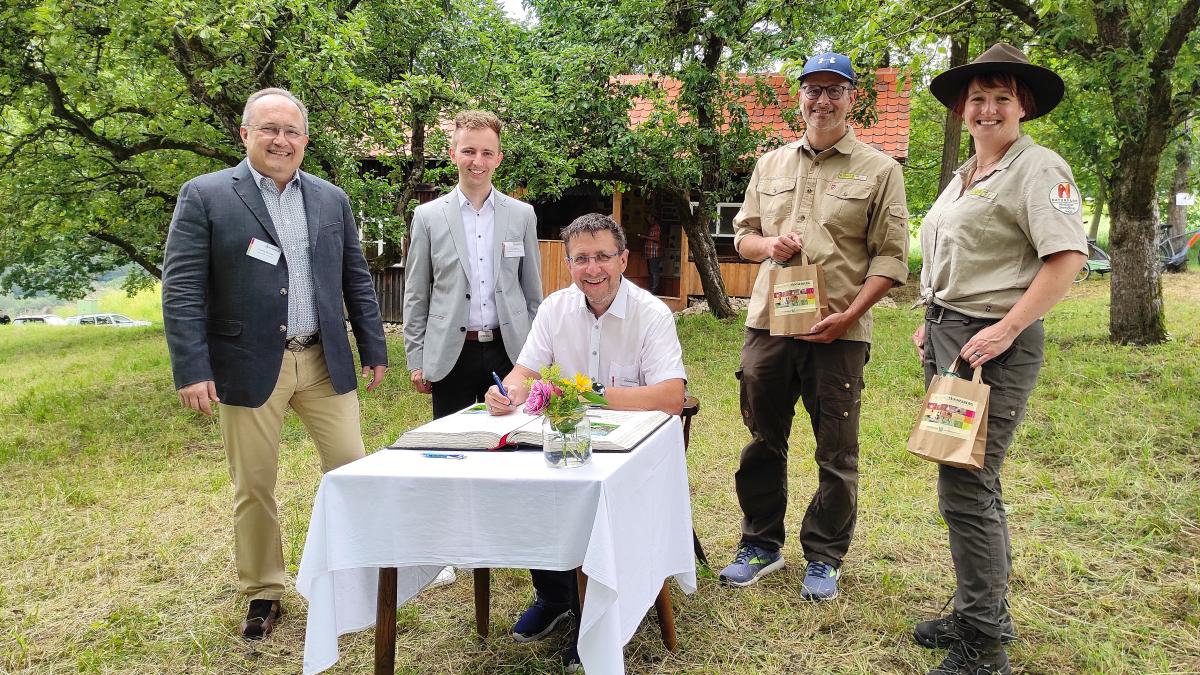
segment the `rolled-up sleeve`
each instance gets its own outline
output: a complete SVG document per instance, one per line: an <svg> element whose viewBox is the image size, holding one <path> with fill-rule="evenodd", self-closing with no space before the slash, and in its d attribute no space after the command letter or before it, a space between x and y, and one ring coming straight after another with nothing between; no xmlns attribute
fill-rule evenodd
<svg viewBox="0 0 1200 675"><path fill-rule="evenodd" d="M868 225L867 234L867 251L869 260L867 276L879 276L891 279L898 285L904 285L908 276L908 252L909 238L907 205L902 173L899 165L893 164L882 177Z"/></svg>

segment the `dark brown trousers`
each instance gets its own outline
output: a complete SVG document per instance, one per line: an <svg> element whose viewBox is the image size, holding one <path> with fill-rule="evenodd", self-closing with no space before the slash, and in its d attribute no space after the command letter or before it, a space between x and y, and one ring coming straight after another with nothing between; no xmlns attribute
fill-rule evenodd
<svg viewBox="0 0 1200 675"><path fill-rule="evenodd" d="M788 337L772 337L767 330L747 328L738 373L742 418L752 438L742 451L740 466L734 478L742 514L742 542L774 550L782 549L785 539L784 521L787 504L787 465L788 443L797 401L802 399L816 442L815 458L818 466L818 487L810 502L801 526L800 538L806 559L840 566L850 544L856 522L859 447L858 435L864 367L869 357L869 343L839 339L829 344L811 343Z"/></svg>

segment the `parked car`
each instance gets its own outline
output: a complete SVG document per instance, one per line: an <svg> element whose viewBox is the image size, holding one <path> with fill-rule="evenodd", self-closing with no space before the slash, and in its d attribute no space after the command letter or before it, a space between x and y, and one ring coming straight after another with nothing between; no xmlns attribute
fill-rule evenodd
<svg viewBox="0 0 1200 675"><path fill-rule="evenodd" d="M87 314L69 317L65 322L69 325L102 325L120 327L150 326L151 322L143 320L135 320L121 314L111 313L100 313L98 314Z"/></svg>
<svg viewBox="0 0 1200 675"><path fill-rule="evenodd" d="M17 317L11 321L14 325L33 324L64 325L67 322L62 318L55 315L28 315Z"/></svg>

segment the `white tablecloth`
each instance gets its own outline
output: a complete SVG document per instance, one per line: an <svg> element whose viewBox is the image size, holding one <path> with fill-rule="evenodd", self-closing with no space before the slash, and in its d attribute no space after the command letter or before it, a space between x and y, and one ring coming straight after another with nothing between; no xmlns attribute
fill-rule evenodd
<svg viewBox="0 0 1200 675"><path fill-rule="evenodd" d="M654 602L665 578L673 576L687 594L696 589L690 505L681 424L673 417L630 454L595 453L589 466L561 470L547 467L540 452L467 452L464 460L426 458L414 450L382 450L324 475L317 494L297 579L298 590L309 602L303 673L318 673L338 661L337 637L375 624L378 567L398 567L398 606L412 598L447 564L463 568L532 568L567 570L581 566L589 578L578 642L579 657L589 675L625 672L622 649Z"/></svg>

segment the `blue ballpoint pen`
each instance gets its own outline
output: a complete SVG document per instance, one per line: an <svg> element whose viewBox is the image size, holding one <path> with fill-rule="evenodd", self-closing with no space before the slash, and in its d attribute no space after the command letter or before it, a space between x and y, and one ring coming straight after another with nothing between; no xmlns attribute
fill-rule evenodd
<svg viewBox="0 0 1200 675"><path fill-rule="evenodd" d="M500 378L498 376L494 370L491 374L497 386L500 394L508 398L508 393Z"/></svg>
<svg viewBox="0 0 1200 675"><path fill-rule="evenodd" d="M466 455L458 453L423 452L422 456L426 458L462 459L466 459Z"/></svg>

